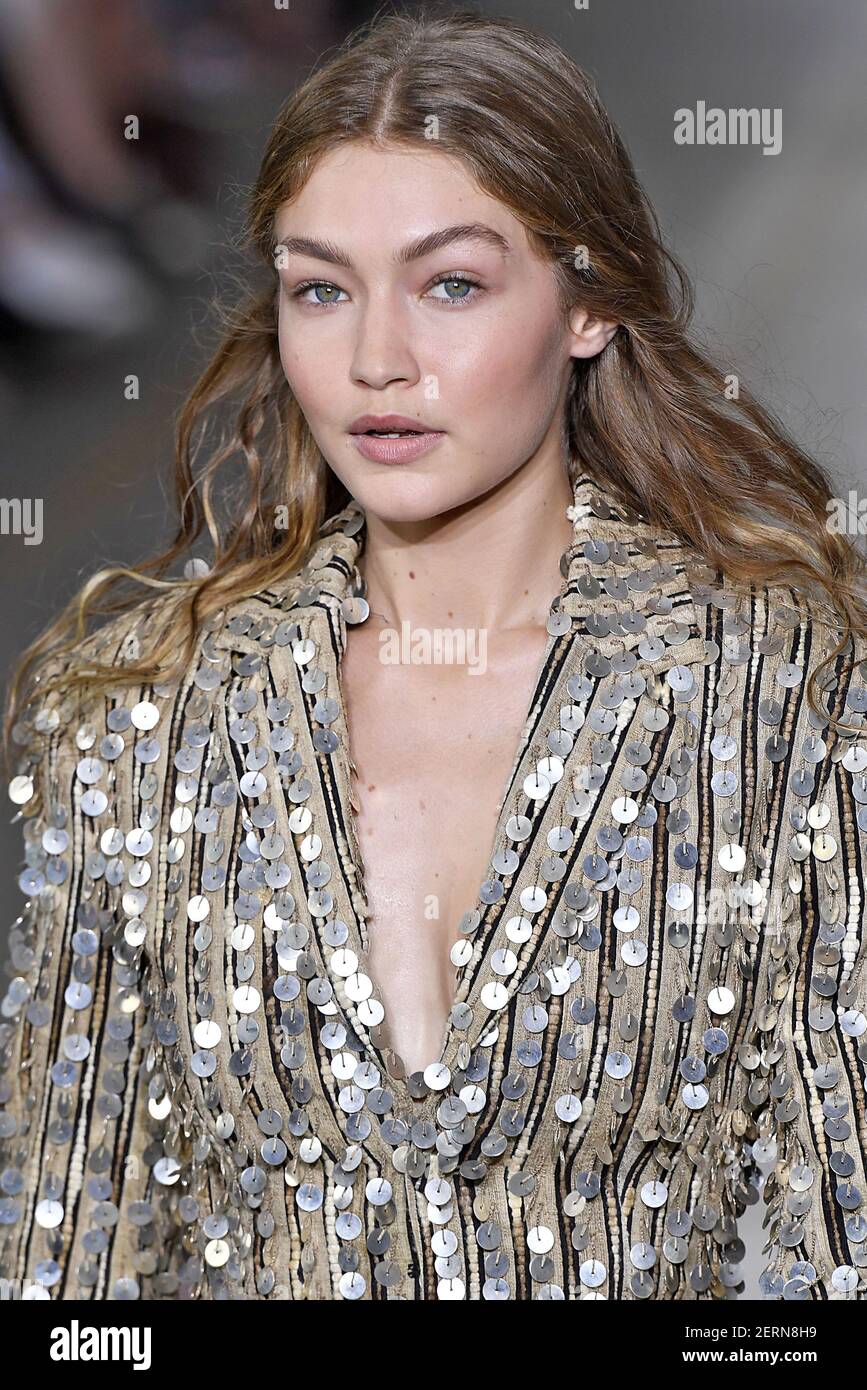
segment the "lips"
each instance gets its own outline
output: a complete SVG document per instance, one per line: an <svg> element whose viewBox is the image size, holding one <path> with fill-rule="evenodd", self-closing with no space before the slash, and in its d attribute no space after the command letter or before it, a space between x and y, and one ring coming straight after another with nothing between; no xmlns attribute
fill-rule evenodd
<svg viewBox="0 0 867 1390"><path fill-rule="evenodd" d="M418 435L437 434L441 432L414 418L395 414L379 415L381 416L367 414L359 417L349 426L349 433L354 435L365 434L381 437L395 436L400 437Z"/></svg>
<svg viewBox="0 0 867 1390"><path fill-rule="evenodd" d="M426 427L418 421L399 416L375 417L361 417L355 422L350 436L354 448L369 461L379 464L395 465L411 462L427 454L445 439L445 432Z"/></svg>

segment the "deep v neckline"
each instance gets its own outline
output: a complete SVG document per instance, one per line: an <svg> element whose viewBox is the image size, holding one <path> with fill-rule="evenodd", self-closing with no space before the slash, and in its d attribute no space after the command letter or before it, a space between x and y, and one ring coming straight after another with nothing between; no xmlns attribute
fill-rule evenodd
<svg viewBox="0 0 867 1390"><path fill-rule="evenodd" d="M365 584L356 563L363 552L366 529L363 511L360 523L352 534L356 548L352 564L352 580L347 587L351 606L338 606L339 635L335 667L336 697L339 703L341 730L339 758L347 792L346 815L356 888L364 910L356 919L357 935L352 947L359 959L359 971L369 978L384 1016L375 1033L380 1039L377 1050L393 1080L404 1082L412 1075L424 1078L425 1087L435 1093L448 1084L449 1064L462 1040L455 1021L456 1012L466 999L469 966L475 955L473 950L463 964L454 968L450 953L461 937L456 933L449 948L449 965L454 974L454 986L450 1004L441 1029L441 1051L424 1066L411 1074L391 1042L389 1014L370 962L368 922L372 919L364 859L355 818L357 770L353 755L343 664L349 628L366 620ZM573 484L573 499L563 513L573 522L573 540L561 556L561 583L550 601L546 643L534 677L520 727L517 743L498 804L479 883L480 890L495 872L492 860L509 845L505 833L517 775L526 756L538 691L548 671L554 649L565 638L563 633L551 630L551 615L558 611L569 588L573 569L572 561L578 541L572 516L575 498ZM459 920L463 921L468 913L479 911L483 920L476 931L484 931L484 943L476 977L487 968L490 942L503 905L510 898L507 891L486 917L488 905L477 900L466 907Z"/></svg>
<svg viewBox="0 0 867 1390"><path fill-rule="evenodd" d="M324 524L310 558L289 588L280 582L262 593L264 619L249 633L251 618L243 611L212 645L245 652L253 670L260 659L263 630L270 650L267 660L272 688L287 691L296 681L299 667L313 663L301 687L319 695L304 717L314 755L321 755L323 790L331 809L307 843L319 854L324 843L342 864L346 921L312 914L313 933L330 986L341 999L367 1063L366 1082L394 1092L398 1113L409 1113L422 1126L437 1124L454 1071L466 1072L474 1049L501 1026L507 1004L526 981L547 938L546 906L521 952L521 963L504 972L502 956L512 954L503 941L495 952L505 908L519 897L515 912L538 913L539 882L522 866L514 873L477 937L479 949L461 969L444 1029L434 1086L411 1084L389 1042L385 1010L368 969L365 923L371 917L364 887L364 865L353 817L353 761L344 712L340 665L347 638L346 625L359 621L361 577L355 565L365 515L354 500ZM638 658L632 649L641 645L639 673L683 693L710 653L690 586L713 577L672 533L659 533L585 471L573 482L573 504L565 510L574 527L570 564L561 564L560 615L553 622L492 834L491 855L503 847L510 797L527 798L526 839L551 804L576 823L573 862L584 839L586 809L575 795L575 760L586 758L586 736L579 722L573 752L567 738L562 760L544 756L561 739L559 722L551 732L532 725L537 701L548 701L554 678L566 704L580 702L588 716L607 677L635 699L643 686L628 675ZM533 797L533 779L551 762L561 762L548 793ZM571 910L581 889L577 884L555 889ZM318 649L331 649L324 671L313 662ZM554 784L568 772L573 792L567 795ZM274 632L267 621L277 606L284 618ZM556 972L546 971L553 988L563 986ZM650 602L639 600L653 586ZM296 676L286 672L287 655Z"/></svg>

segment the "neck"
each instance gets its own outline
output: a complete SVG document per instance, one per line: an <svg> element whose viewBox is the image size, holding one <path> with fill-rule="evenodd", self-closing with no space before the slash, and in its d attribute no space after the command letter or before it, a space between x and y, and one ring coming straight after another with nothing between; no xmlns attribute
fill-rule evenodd
<svg viewBox="0 0 867 1390"><path fill-rule="evenodd" d="M366 584L366 594L375 623L398 628L407 620L414 627L455 627L498 630L545 624L551 601L561 588L560 557L574 541L573 525L565 513L573 498L564 458L536 456L489 492L430 521L395 525L367 513L365 541L358 568Z"/></svg>

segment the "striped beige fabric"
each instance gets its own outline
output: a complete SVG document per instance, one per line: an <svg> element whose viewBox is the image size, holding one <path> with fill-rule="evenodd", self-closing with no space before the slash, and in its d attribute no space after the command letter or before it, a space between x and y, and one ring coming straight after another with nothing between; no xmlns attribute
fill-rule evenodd
<svg viewBox="0 0 867 1390"><path fill-rule="evenodd" d="M395 1052L366 952L371 930L353 811L353 773L340 681L340 657L365 609L358 566L365 516L355 502L327 522L303 571L232 607L204 631L182 681L149 687L126 684L122 669L160 626L163 598L151 599L88 638L86 648L119 666L118 685L105 697L36 697L17 731L22 759L9 792L24 820L23 911L14 923L2 1028L2 1274L24 1297L120 1299L722 1299L743 1293L738 1215L757 1199L769 1204L762 1291L768 1298L857 1299L866 1297L864 876L867 865L867 653L861 643L832 666L822 697L845 731L810 713L805 682L837 638L815 600L781 587L739 595L676 540L624 508L602 480L578 473L571 512L575 535L548 623L548 645L492 838L490 872L454 932L458 985L439 1061L409 1077Z"/></svg>

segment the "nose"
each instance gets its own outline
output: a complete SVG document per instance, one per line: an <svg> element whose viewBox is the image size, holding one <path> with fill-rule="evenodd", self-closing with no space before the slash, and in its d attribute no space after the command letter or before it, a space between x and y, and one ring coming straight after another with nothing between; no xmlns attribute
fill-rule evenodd
<svg viewBox="0 0 867 1390"><path fill-rule="evenodd" d="M419 378L419 369L409 336L407 324L399 306L386 295L370 297L359 313L356 323L356 336L351 366L351 374L353 382L380 390L394 382L415 383Z"/></svg>

